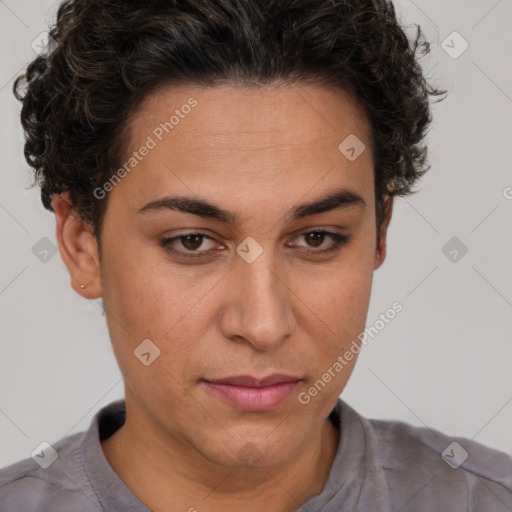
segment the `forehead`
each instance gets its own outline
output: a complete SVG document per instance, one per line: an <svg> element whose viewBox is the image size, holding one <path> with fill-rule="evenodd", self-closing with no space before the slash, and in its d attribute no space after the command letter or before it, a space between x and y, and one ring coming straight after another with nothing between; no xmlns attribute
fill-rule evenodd
<svg viewBox="0 0 512 512"><path fill-rule="evenodd" d="M146 146L150 147L138 161L118 189L124 188L135 208L166 193L175 191L200 194L241 193L245 188L259 191L267 196L282 197L287 191L292 195L301 194L319 184L318 194L334 186L353 184L359 194L373 190L373 156L370 151L369 126L361 108L348 93L319 86L297 85L247 86L222 85L213 87L185 86L163 88L146 99L129 123L129 148L125 160ZM357 159L351 160L345 152L347 139L359 151L366 147Z"/></svg>
<svg viewBox="0 0 512 512"><path fill-rule="evenodd" d="M236 84L210 87L185 86L162 88L147 98L130 122L130 129L135 139L155 130L160 124L171 121L171 133L187 135L189 146L194 146L194 137L200 137L196 142L196 146L211 146L223 150L222 141L238 142L234 149L265 149L264 144L274 142L278 133L280 142L298 146L320 142L330 135L337 140L341 135L356 132L361 139L368 139L370 132L363 109L347 91L317 85L297 84L252 86ZM187 108L192 102L197 103L193 108Z"/></svg>

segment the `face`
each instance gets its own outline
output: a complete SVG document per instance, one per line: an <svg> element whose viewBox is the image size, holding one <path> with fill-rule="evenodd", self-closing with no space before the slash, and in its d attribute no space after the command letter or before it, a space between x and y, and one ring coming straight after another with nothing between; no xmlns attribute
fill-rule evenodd
<svg viewBox="0 0 512 512"><path fill-rule="evenodd" d="M317 86L302 85L258 88L223 86L209 88L173 87L151 96L131 122L130 156L136 150L141 158L110 191L103 227L101 273L98 277L113 348L125 380L127 404L148 428L191 448L210 461L233 468L245 462L261 468L273 467L292 457L320 429L351 374L356 358L345 362L341 371L336 364L364 329L374 270L382 263L384 246L376 247L374 180L368 124L349 95ZM337 148L352 133L367 147L354 161ZM161 126L178 110L171 128Z"/></svg>

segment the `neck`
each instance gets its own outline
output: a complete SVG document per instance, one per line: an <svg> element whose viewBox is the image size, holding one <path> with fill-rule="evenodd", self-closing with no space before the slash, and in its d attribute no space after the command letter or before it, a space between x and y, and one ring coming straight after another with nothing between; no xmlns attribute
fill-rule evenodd
<svg viewBox="0 0 512 512"><path fill-rule="evenodd" d="M254 512L269 509L268 503L272 503L272 512L290 512L296 510L311 497L321 492L328 478L339 442L339 431L329 420L325 421L314 437L289 460L279 466L264 470L258 469L227 468L205 458L194 449L147 423L139 421L140 416L129 413L128 401L126 423L109 438L102 442L102 448L107 459L114 470L138 499L154 512L171 510L202 511L214 512L237 508L249 512Z"/></svg>

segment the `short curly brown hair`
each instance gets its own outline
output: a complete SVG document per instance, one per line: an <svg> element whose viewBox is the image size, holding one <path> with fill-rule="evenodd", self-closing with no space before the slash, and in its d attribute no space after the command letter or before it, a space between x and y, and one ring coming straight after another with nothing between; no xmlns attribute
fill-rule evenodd
<svg viewBox="0 0 512 512"><path fill-rule="evenodd" d="M255 84L311 82L336 87L352 93L363 109L370 124L374 163L377 226L383 218L385 196L413 194L412 186L428 169L424 139L431 117L429 97L445 94L429 85L417 59L431 50L418 25L414 42L409 40L398 20L392 2L384 0L73 0L66 0L60 6L47 51L33 60L14 83L13 92L22 103L21 120L26 139L24 153L29 165L35 169L35 182L40 186L43 205L52 211L52 194L69 191L77 216L91 225L98 242L108 197L99 200L92 192L106 182L119 167L126 151L128 121L145 99L158 88L175 84L194 84L212 86L224 82Z"/></svg>

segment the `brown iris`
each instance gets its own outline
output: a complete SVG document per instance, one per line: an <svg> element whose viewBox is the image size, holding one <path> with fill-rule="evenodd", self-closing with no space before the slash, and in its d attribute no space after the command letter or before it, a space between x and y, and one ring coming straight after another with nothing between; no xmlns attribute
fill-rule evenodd
<svg viewBox="0 0 512 512"><path fill-rule="evenodd" d="M183 246L190 250L198 249L201 245L203 240L203 235L197 235L193 234L191 235L187 235L182 237L182 242Z"/></svg>
<svg viewBox="0 0 512 512"><path fill-rule="evenodd" d="M305 238L311 245L315 247L322 245L323 242L325 237L325 234L320 232L313 232L305 234Z"/></svg>

